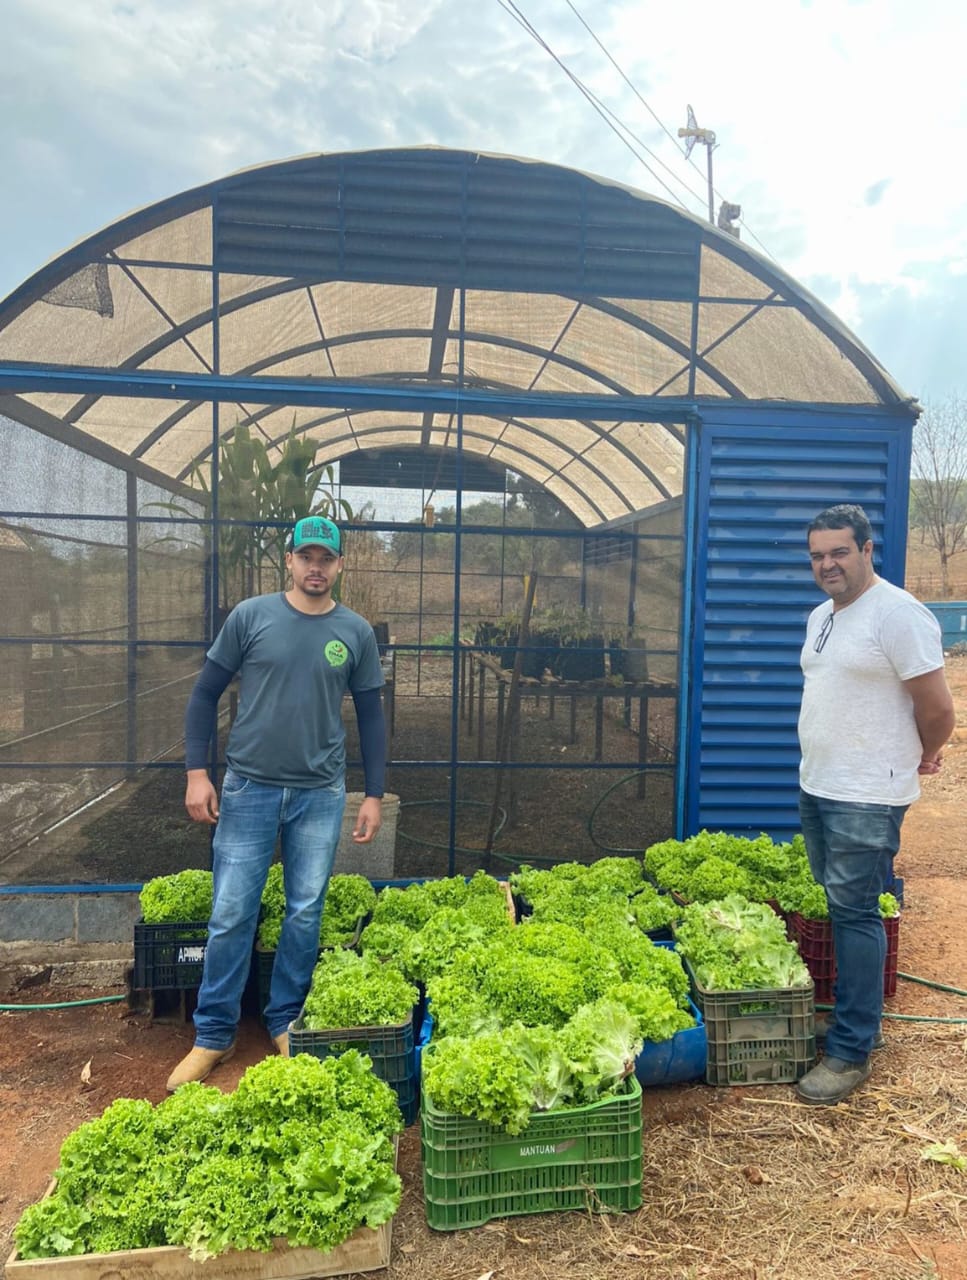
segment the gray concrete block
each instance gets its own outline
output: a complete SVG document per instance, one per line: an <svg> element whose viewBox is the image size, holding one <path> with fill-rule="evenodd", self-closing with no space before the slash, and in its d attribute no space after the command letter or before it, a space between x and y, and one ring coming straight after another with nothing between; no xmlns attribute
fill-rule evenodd
<svg viewBox="0 0 967 1280"><path fill-rule="evenodd" d="M35 941L47 941L54 942L73 941L75 937L75 895L67 894L46 895L34 894L0 894L0 942Z"/></svg>
<svg viewBox="0 0 967 1280"><path fill-rule="evenodd" d="M110 987L123 987L127 985L127 977L133 963L133 951L131 955L111 960L83 960L53 965L50 979L51 987L90 988L97 990Z"/></svg>
<svg viewBox="0 0 967 1280"><path fill-rule="evenodd" d="M78 895L76 916L77 922L76 940L81 943L92 942L132 942L134 922L140 917L140 903L138 893L132 891Z"/></svg>

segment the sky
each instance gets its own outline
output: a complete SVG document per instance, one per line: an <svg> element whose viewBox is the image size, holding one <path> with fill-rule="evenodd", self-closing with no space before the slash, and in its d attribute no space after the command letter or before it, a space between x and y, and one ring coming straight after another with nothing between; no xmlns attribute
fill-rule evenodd
<svg viewBox="0 0 967 1280"><path fill-rule="evenodd" d="M712 160L716 212L721 198L741 206L741 239L776 262L847 324L908 393L928 405L964 393L963 336L967 323L967 103L961 63L967 42L967 7L958 0L703 0L661 4L641 0L250 0L0 0L0 299L59 252L133 210L252 165L308 153L429 144L525 157L567 166L634 187L707 217L707 147L697 142L687 160L678 133L691 103L699 126L715 132ZM564 71L561 62L599 103L598 111ZM519 19L527 21L559 61L538 44Z"/></svg>

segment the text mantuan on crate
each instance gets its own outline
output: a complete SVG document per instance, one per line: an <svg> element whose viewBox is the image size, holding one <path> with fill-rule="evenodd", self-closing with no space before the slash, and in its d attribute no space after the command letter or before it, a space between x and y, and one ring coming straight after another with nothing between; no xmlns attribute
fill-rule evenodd
<svg viewBox="0 0 967 1280"><path fill-rule="evenodd" d="M179 990L200 986L207 942L208 928L207 922L152 924L139 921L134 924L134 968L133 987L138 990Z"/></svg>
<svg viewBox="0 0 967 1280"><path fill-rule="evenodd" d="M574 1209L608 1212L636 1210L641 1204L642 1152L641 1087L633 1076L624 1083L624 1093L589 1105L534 1113L526 1130L517 1137L480 1120L440 1112L423 1093L421 1115L424 1196L427 1221L431 1229L450 1230L478 1226L499 1217Z"/></svg>
<svg viewBox="0 0 967 1280"><path fill-rule="evenodd" d="M810 1069L815 1059L815 1000L813 986L797 988L711 992L704 990L686 960L694 999L704 1018L707 1042L706 1082L713 1085L766 1084L795 1082Z"/></svg>

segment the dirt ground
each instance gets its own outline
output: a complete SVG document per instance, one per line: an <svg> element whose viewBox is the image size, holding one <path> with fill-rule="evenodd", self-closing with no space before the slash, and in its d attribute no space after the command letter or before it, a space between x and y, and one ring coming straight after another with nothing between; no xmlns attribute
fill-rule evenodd
<svg viewBox="0 0 967 1280"><path fill-rule="evenodd" d="M384 1275L412 1280L608 1280L625 1275L670 1280L823 1280L827 1277L899 1280L967 1280L967 1171L923 1158L931 1143L950 1143L967 1154L967 999L902 977L886 1023L887 1042L868 1085L841 1107L816 1109L799 1105L790 1086L714 1089L701 1083L646 1090L644 1204L637 1213L604 1217L569 1213L502 1219L475 1230L436 1234L427 1227L421 1201L419 1125L407 1129L400 1148L405 1197L394 1225L391 1263ZM155 1017L120 1002L0 1013L0 1259L9 1253L11 1231L24 1207L44 1193L65 1135L120 1096L162 1099L167 1071L191 1044L191 1027L174 1011ZM923 797L907 816L897 871L906 883L899 960L900 973L967 990L967 677L967 654L950 658L947 672L958 704L958 726L939 777L925 780ZM210 1080L227 1090L270 1046L256 1017L243 1021L238 1055ZM121 992L64 991L40 986L0 994L4 1003L40 1004ZM213 1260L204 1272L216 1280L231 1273Z"/></svg>

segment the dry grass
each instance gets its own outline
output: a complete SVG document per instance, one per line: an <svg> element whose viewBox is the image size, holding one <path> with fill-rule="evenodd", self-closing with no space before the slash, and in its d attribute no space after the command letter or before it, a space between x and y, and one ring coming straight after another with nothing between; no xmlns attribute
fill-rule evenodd
<svg viewBox="0 0 967 1280"><path fill-rule="evenodd" d="M439 1234L427 1229L420 1188L410 1180L396 1227L392 1276L439 1280L473 1280L501 1276L530 1280L604 1280L625 1275L680 1280L822 1280L827 1276L855 1280L958 1280L967 1275L967 1237L964 1230L967 1172L922 1158L931 1142L967 1143L967 1042L963 1028L890 1024L888 1049L877 1055L872 1079L856 1096L832 1109L801 1105L787 1086L716 1090L700 1085L647 1092L645 1102L643 1205L636 1213L610 1216L551 1214L498 1220L476 1230ZM418 1159L418 1138L410 1130L408 1157Z"/></svg>

